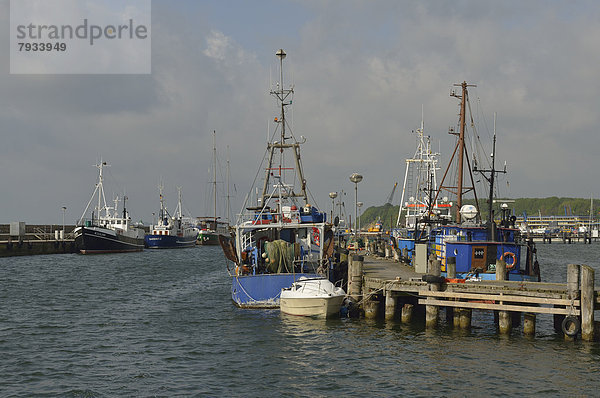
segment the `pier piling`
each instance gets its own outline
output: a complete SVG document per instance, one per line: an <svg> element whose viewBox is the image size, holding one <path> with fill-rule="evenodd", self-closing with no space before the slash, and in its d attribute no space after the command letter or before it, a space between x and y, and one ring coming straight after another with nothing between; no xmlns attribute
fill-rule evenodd
<svg viewBox="0 0 600 398"><path fill-rule="evenodd" d="M359 301L362 291L362 287L363 267L364 257L359 255L355 255L349 256L349 276L350 274L349 283L349 294L355 301Z"/></svg>
<svg viewBox="0 0 600 398"><path fill-rule="evenodd" d="M439 306L435 305L426 305L426 327L435 327L437 324L439 312ZM432 255L428 262L428 273L435 276L440 276L441 272L441 261L436 259L435 255ZM429 283L429 291L440 291L440 283Z"/></svg>
<svg viewBox="0 0 600 398"><path fill-rule="evenodd" d="M412 318L413 308L414 308L413 304L407 303L403 305L401 313L401 322L405 324L407 324L411 322Z"/></svg>
<svg viewBox="0 0 600 398"><path fill-rule="evenodd" d="M472 310L473 309L467 308L462 308L459 313L459 324L461 329L463 329L467 330L471 328Z"/></svg>
<svg viewBox="0 0 600 398"><path fill-rule="evenodd" d="M448 279L456 279L456 257L446 257L446 271ZM458 327L460 326L459 322L459 318L456 317L455 311L455 307L446 307L446 321L449 323L453 323L454 327Z"/></svg>
<svg viewBox="0 0 600 398"><path fill-rule="evenodd" d="M386 290L385 309L385 319L389 321L394 319L397 305L397 297L391 292L393 291L388 290L387 292Z"/></svg>
<svg viewBox="0 0 600 398"><path fill-rule="evenodd" d="M524 313L523 327L523 331L524 335L529 336L534 336L535 334L536 320L536 315L533 313Z"/></svg>
<svg viewBox="0 0 600 398"><path fill-rule="evenodd" d="M583 341L593 341L594 337L594 306L595 302L594 283L594 270L590 267L586 265L581 265L581 272L581 333Z"/></svg>
<svg viewBox="0 0 600 398"><path fill-rule="evenodd" d="M508 311L498 311L498 329L501 334L510 334L512 327L512 314ZM496 281L502 281L506 280L506 262L502 260L496 260ZM501 300L500 305L504 304ZM502 296L502 292L500 295Z"/></svg>
<svg viewBox="0 0 600 398"><path fill-rule="evenodd" d="M364 301L364 310L365 318L368 319L376 319L378 315L379 305L379 301L371 299Z"/></svg>

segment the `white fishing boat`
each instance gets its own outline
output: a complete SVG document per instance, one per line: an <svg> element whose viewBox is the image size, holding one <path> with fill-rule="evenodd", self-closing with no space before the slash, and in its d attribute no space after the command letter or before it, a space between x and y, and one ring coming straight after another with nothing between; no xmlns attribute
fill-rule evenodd
<svg viewBox="0 0 600 398"><path fill-rule="evenodd" d="M125 206L127 197L123 196L123 209L121 213L118 208L119 198L115 198L113 207L108 206L105 197L103 185L103 168L107 166L106 162L101 161L96 166L99 170L99 176L93 193L74 231L75 243L79 251L83 254L110 253L142 251L144 247L144 231L143 226L133 222ZM85 217L92 202L97 196L97 205L92 210L90 219Z"/></svg>
<svg viewBox="0 0 600 398"><path fill-rule="evenodd" d="M293 315L330 318L329 317L339 316L341 307L346 294L342 288L336 286L331 282L324 278L312 278L300 277L291 287L282 289L280 296L280 309L282 313Z"/></svg>

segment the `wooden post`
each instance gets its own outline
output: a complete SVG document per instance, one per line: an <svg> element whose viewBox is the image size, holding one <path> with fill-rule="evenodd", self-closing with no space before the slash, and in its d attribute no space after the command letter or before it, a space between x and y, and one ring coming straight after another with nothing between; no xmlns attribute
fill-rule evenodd
<svg viewBox="0 0 600 398"><path fill-rule="evenodd" d="M581 294L580 298L581 304L581 336L584 341L593 341L594 337L594 306L595 302L594 279L595 274L594 269L586 265L581 265Z"/></svg>
<svg viewBox="0 0 600 398"><path fill-rule="evenodd" d="M462 308L460 312L460 325L461 329L470 329L471 325L472 313L472 309L468 308Z"/></svg>
<svg viewBox="0 0 600 398"><path fill-rule="evenodd" d="M498 326L500 334L509 334L512 328L512 319L510 311L498 311ZM502 281L506 280L506 262L502 260L496 260L496 280ZM499 304L504 304L501 300Z"/></svg>
<svg viewBox="0 0 600 398"><path fill-rule="evenodd" d="M384 246L385 258L390 258L391 256L391 248L389 244L384 243Z"/></svg>
<svg viewBox="0 0 600 398"><path fill-rule="evenodd" d="M437 324L439 309L439 307L432 305L426 305L426 327L435 327Z"/></svg>
<svg viewBox="0 0 600 398"><path fill-rule="evenodd" d="M506 279L506 262L502 260L496 260L496 280L501 281L507 280Z"/></svg>
<svg viewBox="0 0 600 398"><path fill-rule="evenodd" d="M462 308L454 308L453 315L453 327L458 328L462 327L461 326L460 320Z"/></svg>
<svg viewBox="0 0 600 398"><path fill-rule="evenodd" d="M446 260L446 266L447 278L452 279L456 278L456 257L447 257Z"/></svg>
<svg viewBox="0 0 600 398"><path fill-rule="evenodd" d="M391 292L393 291L388 290L387 292L386 290L385 312L385 319L388 320L393 320L395 316L396 309L397 303L397 297Z"/></svg>
<svg viewBox="0 0 600 398"><path fill-rule="evenodd" d="M352 268L351 279L352 283L349 294L354 300L359 301L361 297L362 291L362 281L363 267L364 257L360 255L351 255L352 259Z"/></svg>
<svg viewBox="0 0 600 398"><path fill-rule="evenodd" d="M437 324L439 312L439 307L434 305L426 305L426 327L435 327ZM430 260L428 263L429 267L428 273L436 276L440 276L441 270L441 261L436 259L435 255L431 255ZM440 284L436 283L429 284L429 291L440 291Z"/></svg>
<svg viewBox="0 0 600 398"><path fill-rule="evenodd" d="M374 300L370 299L365 301L364 306L365 318L368 319L373 319L377 318L378 314L379 305L379 301Z"/></svg>
<svg viewBox="0 0 600 398"><path fill-rule="evenodd" d="M432 268L430 271L431 274L436 276L440 276L441 274L441 261L437 259L434 259L432 262Z"/></svg>
<svg viewBox="0 0 600 398"><path fill-rule="evenodd" d="M567 269L567 298L571 300L576 300L580 289L579 287L580 277L580 265L576 264L568 264Z"/></svg>
<svg viewBox="0 0 600 398"><path fill-rule="evenodd" d="M523 333L527 336L535 336L535 332L536 314L532 313L524 313L523 329Z"/></svg>
<svg viewBox="0 0 600 398"><path fill-rule="evenodd" d="M448 279L452 279L456 278L456 257L446 257L446 276ZM455 312L456 312L454 307L449 307L449 305L446 309L446 319L448 323L452 322L455 327L460 325L456 323L460 321L456 317Z"/></svg>
<svg viewBox="0 0 600 398"><path fill-rule="evenodd" d="M347 293L354 302L355 302L359 301L357 299L351 296L351 292L353 291L353 282L352 277L353 273L352 260L353 255L348 253L347 258L347 265L348 263L347 270Z"/></svg>
<svg viewBox="0 0 600 398"><path fill-rule="evenodd" d="M413 308L414 308L413 304L412 304L407 303L403 305L401 313L401 322L405 324L407 324L411 322L412 318Z"/></svg>
<svg viewBox="0 0 600 398"><path fill-rule="evenodd" d="M571 300L577 300L579 292L580 270L580 265L576 264L567 264L567 298ZM554 323L554 328L557 333L562 333L562 325L565 315L559 314L554 314L553 317ZM573 339L565 335L565 340L573 340ZM564 306L559 306L555 305L555 307L568 308Z"/></svg>

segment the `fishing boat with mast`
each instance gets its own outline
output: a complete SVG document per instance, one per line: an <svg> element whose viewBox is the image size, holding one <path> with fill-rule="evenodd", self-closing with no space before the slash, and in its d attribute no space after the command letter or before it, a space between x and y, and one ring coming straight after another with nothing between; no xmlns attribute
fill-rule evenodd
<svg viewBox="0 0 600 398"><path fill-rule="evenodd" d="M406 166L400 204L395 228L392 229L392 235L399 250L405 252L410 259L415 248L415 242L426 241L432 229L441 224L446 223L451 220L451 210L453 203L446 197L436 199L438 162L439 154L432 150L430 137L424 134L424 119L422 115L420 128L413 131L416 136L416 150L413 157L405 159Z"/></svg>
<svg viewBox="0 0 600 398"><path fill-rule="evenodd" d="M466 115L468 100L468 87L474 87L464 82L455 86L461 87L462 93L452 92L452 96L460 99L459 133L450 132L457 136L456 146L435 196L429 204L429 211L442 191L446 191L456 195L456 212L454 222L443 223L432 230L427 237L427 255L433 255L442 262L442 274L446 275L446 267L450 261L456 264L456 278L495 279L495 268L497 260L506 261L507 280L515 280L540 281L539 266L537 262L535 245L531 239L526 241L521 237L519 229L515 227L516 217L509 212L508 205L502 204L500 221L495 220L494 198L496 174L506 173L506 165L503 170L498 170L495 165L496 151L496 141L495 120L492 148L492 155L487 169L480 167L476 158L470 159L465 145ZM482 219L473 173L479 173L489 184L488 198L488 215L487 220ZM449 173L453 165L457 165L456 185L450 182ZM474 204L463 204L464 194L473 192ZM522 259L522 248L526 248L524 263ZM465 183L465 170L470 182Z"/></svg>
<svg viewBox="0 0 600 398"><path fill-rule="evenodd" d="M244 308L266 308L279 307L281 290L290 286L301 277L308 279L323 279L327 274L328 264L333 252L333 234L330 224L326 224L326 215L309 202L307 185L300 156L300 148L307 140L303 137L298 141L291 130L286 114L293 101L294 87L284 88L283 61L287 54L281 48L276 54L279 59L280 80L270 92L277 99L279 116L274 118L275 128L267 143L266 160L260 167L264 172L262 190L255 203L251 203L248 195L234 228L232 237L220 236L220 242L226 257L234 264L230 272L232 280L231 293L234 304Z"/></svg>
<svg viewBox="0 0 600 398"><path fill-rule="evenodd" d="M119 197L115 198L113 207L109 207L106 202L103 183L104 183L103 169L108 166L106 162L102 161L95 166L99 169L99 177L93 193L74 231L75 243L81 254L92 254L142 251L144 247L144 229L140 226L133 223L126 207L127 196L123 196L123 209L121 213L118 209ZM97 203L89 218L85 218L92 202L97 196Z"/></svg>
<svg viewBox="0 0 600 398"><path fill-rule="evenodd" d="M229 222L220 220L217 214L217 163L216 140L216 131L213 131L213 163L212 167L213 177L212 185L213 201L213 216L207 217L198 217L199 231L197 238L196 244L201 245L219 245L219 235L228 234Z"/></svg>
<svg viewBox="0 0 600 398"><path fill-rule="evenodd" d="M157 223L151 226L150 233L145 236L145 243L146 247L152 249L179 248L194 247L198 234L198 230L190 218L183 215L183 211L181 187L178 187L178 204L173 217L168 212L163 194L163 187L162 182L159 186L160 210L159 210Z"/></svg>

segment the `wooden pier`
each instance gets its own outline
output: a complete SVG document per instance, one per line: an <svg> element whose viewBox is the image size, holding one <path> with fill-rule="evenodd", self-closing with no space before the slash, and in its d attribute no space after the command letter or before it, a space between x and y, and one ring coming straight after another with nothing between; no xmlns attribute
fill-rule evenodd
<svg viewBox="0 0 600 398"><path fill-rule="evenodd" d="M593 242L598 242L600 238L587 233L555 232L557 233L526 233L522 235L525 240L532 239L537 242L552 244L550 243L561 243L566 244L579 243L590 244Z"/></svg>
<svg viewBox="0 0 600 398"><path fill-rule="evenodd" d="M497 262L496 281L462 281L441 277L439 260L429 259L428 274L417 274L412 267L382 256L364 256L355 254L348 257L349 275L348 293L361 304L366 318L376 318L383 312L387 321L400 318L402 322L410 322L414 310L424 307L426 327L434 327L439 322L439 308L445 308L447 322L458 328L469 329L471 325L472 310L493 311L499 333L507 334L523 320L523 334L535 335L536 314L552 314L554 318L554 328L559 333L563 333L566 339L580 338L589 342L599 335L595 331L594 310L600 309L599 292L594 289L594 271L590 266L570 264L566 268L567 283L521 282L503 280L507 273L502 261Z"/></svg>

